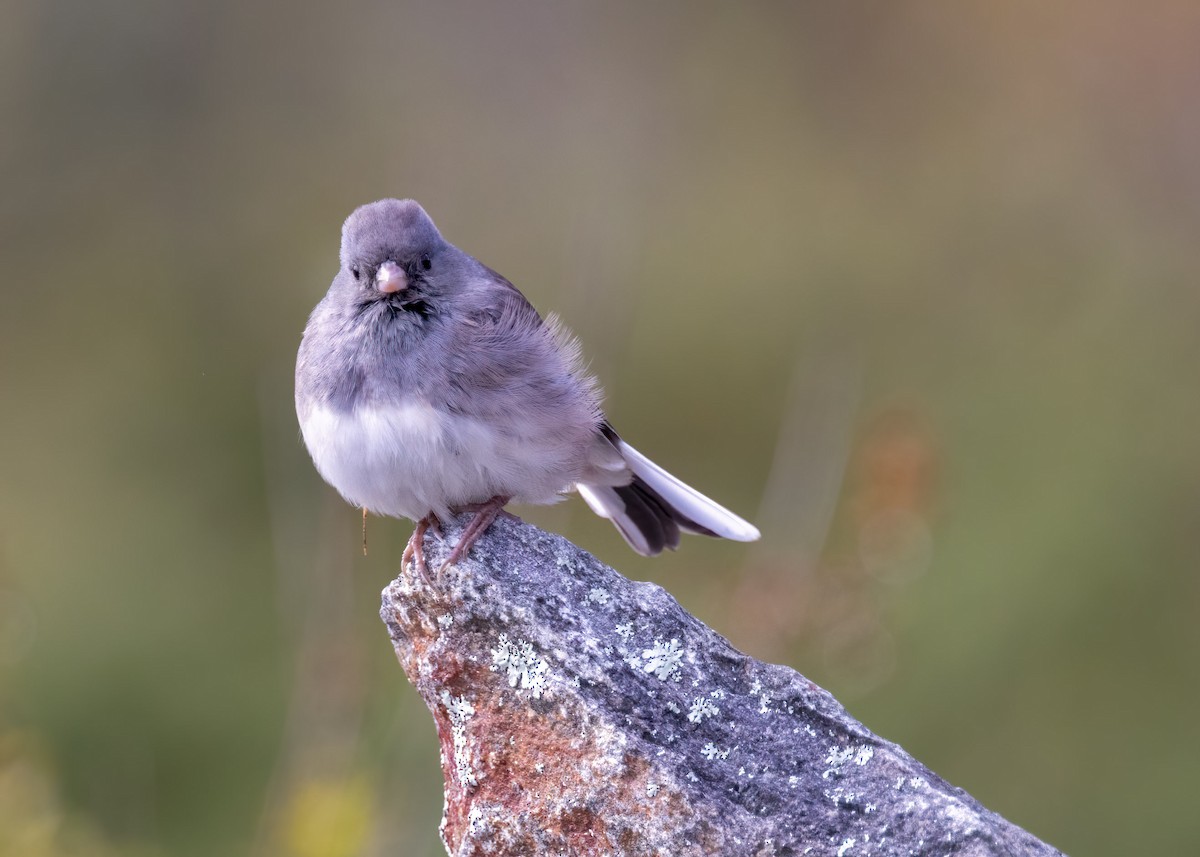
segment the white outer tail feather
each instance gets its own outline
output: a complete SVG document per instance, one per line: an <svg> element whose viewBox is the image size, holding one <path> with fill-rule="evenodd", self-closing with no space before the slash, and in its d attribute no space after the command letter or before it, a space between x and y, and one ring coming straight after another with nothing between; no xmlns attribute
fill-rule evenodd
<svg viewBox="0 0 1200 857"><path fill-rule="evenodd" d="M618 441L618 447L634 472L677 509L697 523L722 537L737 541L747 542L760 539L760 532L756 527L711 499L692 488L660 467L623 441Z"/></svg>
<svg viewBox="0 0 1200 857"><path fill-rule="evenodd" d="M648 541L639 529L633 525L632 521L626 513L624 503L612 487L577 484L577 490L595 514L611 521L633 549L642 556L649 556L653 554Z"/></svg>
<svg viewBox="0 0 1200 857"><path fill-rule="evenodd" d="M757 540L760 536L758 529L748 522L684 483L660 467L622 440L616 440L617 447L633 472L666 501L686 517L717 535L731 540L747 542ZM645 538L625 513L624 503L612 488L581 484L576 488L592 510L601 517L612 520L622 534L635 550L643 554L650 553Z"/></svg>

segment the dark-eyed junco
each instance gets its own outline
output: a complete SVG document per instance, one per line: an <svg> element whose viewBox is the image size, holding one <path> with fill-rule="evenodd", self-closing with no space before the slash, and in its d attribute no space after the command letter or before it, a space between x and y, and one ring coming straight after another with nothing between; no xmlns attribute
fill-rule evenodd
<svg viewBox="0 0 1200 857"><path fill-rule="evenodd" d="M409 518L419 523L404 553L425 573L421 544L426 530L453 513L469 510L475 513L446 563L462 558L508 502L548 504L575 488L596 514L611 520L634 550L648 556L678 546L681 530L749 542L760 535L754 526L675 478L623 441L604 418L598 385L582 368L578 345L552 315L544 321L512 283L443 239L426 212L414 201L386 199L357 208L343 225L339 272L310 317L297 357L295 399L302 435L319 473L353 505L377 514Z"/></svg>

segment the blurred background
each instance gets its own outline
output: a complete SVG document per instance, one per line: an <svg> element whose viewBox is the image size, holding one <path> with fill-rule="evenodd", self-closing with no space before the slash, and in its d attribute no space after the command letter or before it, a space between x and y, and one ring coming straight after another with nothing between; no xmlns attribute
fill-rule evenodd
<svg viewBox="0 0 1200 857"><path fill-rule="evenodd" d="M307 315L335 273L340 223L356 205L387 195L419 198L449 239L514 280L543 312L557 311L583 340L617 428L646 454L762 526L753 547L690 538L677 554L643 561L577 499L521 514L576 541L634 578L655 580L749 654L791 665L836 694L858 718L1003 815L1071 854L1197 853L1196 783L1200 746L1200 6L1188 0L976 3L289 3L7 0L0 17L0 856L438 855L441 785L433 723L398 667L377 614L379 592L396 571L409 524L374 519L367 558L359 550L359 516L318 479L300 443L292 405L292 362Z"/></svg>

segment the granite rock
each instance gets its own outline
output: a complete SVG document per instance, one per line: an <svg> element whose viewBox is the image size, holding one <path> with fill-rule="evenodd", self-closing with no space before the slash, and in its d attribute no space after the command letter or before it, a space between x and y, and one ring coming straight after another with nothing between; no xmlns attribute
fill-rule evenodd
<svg viewBox="0 0 1200 857"><path fill-rule="evenodd" d="M831 695L788 667L759 662L690 615L658 585L631 581L562 538L505 516L496 522L465 560L427 582L409 568L384 590L382 614L402 666L432 712L440 742L446 797L441 836L450 855L807 855L1055 855L1057 851L983 806L853 719ZM443 541L430 534L425 543L431 569L437 569L460 530L451 524Z"/></svg>

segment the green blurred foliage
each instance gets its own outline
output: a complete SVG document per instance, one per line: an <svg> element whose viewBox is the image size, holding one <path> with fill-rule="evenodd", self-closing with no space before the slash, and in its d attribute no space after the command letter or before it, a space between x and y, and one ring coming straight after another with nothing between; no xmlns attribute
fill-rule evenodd
<svg viewBox="0 0 1200 857"><path fill-rule="evenodd" d="M868 724L995 809L1072 854L1195 853L1200 834L1191 803L1199 737L1200 297L1200 8L1191 2L791 4L287 3L11 0L0 12L0 571L0 736L0 788L2 854L436 854L441 782L432 723L400 674L376 615L378 592L396 569L407 525L373 521L370 557L358 555L358 518L317 478L301 449L291 408L291 362L307 314L335 272L339 223L354 206L385 195L419 198L449 238L513 279L543 311L557 311L577 332L608 390L612 420L644 452L763 525L764 541L750 548L691 539L676 555L642 561L577 501L528 513L636 577L652 577L749 652L787 662L835 692Z"/></svg>

